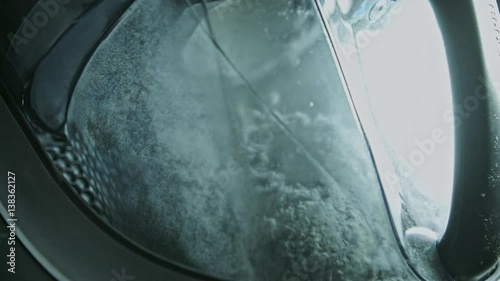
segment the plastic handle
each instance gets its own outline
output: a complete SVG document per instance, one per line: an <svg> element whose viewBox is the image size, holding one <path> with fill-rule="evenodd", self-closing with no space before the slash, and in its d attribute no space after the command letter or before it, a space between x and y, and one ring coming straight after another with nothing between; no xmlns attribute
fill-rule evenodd
<svg viewBox="0 0 500 281"><path fill-rule="evenodd" d="M500 107L499 99L500 85L500 18L497 3L493 0L431 0L437 18L444 38L452 86L455 118L456 152L454 186L450 218L444 235L438 244L439 254L442 262L455 280L480 280L493 270L500 257Z"/></svg>

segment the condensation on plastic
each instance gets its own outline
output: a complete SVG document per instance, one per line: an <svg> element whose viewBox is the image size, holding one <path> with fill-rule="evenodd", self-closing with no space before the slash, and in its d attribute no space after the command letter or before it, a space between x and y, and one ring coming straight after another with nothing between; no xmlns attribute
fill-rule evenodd
<svg viewBox="0 0 500 281"><path fill-rule="evenodd" d="M329 33L350 93L351 100L370 146L384 190L386 199L396 231L412 266L427 280L443 280L447 278L438 258L436 244L446 226L449 213L453 178L454 146L453 120L450 81L443 41L434 15L429 3L422 1L388 1L382 0L360 8L370 14L376 13L373 18L380 18L380 12L387 14L376 23L369 17L367 21L359 20L347 13L341 20L329 18ZM326 0L323 10L329 10ZM355 1L344 1L351 3L350 8Z"/></svg>
<svg viewBox="0 0 500 281"><path fill-rule="evenodd" d="M67 137L83 165L89 166L89 178L101 178L102 167L108 167L105 178L113 183L112 197L114 217L120 217L113 227L147 248L171 260L235 280L415 280L400 252L384 203L380 186L364 140L354 118L315 1L220 1L203 4L178 1L141 0L136 2L91 58L76 87L68 112ZM341 9L336 3L330 12L332 16ZM95 156L100 167L88 163ZM352 13L361 19L370 17Z"/></svg>

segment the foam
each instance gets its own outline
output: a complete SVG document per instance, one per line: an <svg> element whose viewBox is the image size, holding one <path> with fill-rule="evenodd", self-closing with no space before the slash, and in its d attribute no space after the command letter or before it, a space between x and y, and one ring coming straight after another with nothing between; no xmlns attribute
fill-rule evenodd
<svg viewBox="0 0 500 281"><path fill-rule="evenodd" d="M113 179L120 190L128 223L118 228L150 249L167 257L210 273L237 280L412 280L411 276L399 253L367 149L354 121L340 82L331 74L336 72L327 45L319 39L301 45L304 50L293 53L286 63L275 63L277 71L258 76L251 76L264 101L275 100L271 109L284 123L279 124L262 103L252 98L245 81L230 81L239 77L230 70L219 72L220 58L213 47L208 46L196 63L195 52L186 55L186 45L198 23L191 14L159 0L142 0L137 2L91 59L76 88L69 112L68 136L79 135L102 159L104 163L119 170ZM297 67L290 67L289 61L295 62Z"/></svg>

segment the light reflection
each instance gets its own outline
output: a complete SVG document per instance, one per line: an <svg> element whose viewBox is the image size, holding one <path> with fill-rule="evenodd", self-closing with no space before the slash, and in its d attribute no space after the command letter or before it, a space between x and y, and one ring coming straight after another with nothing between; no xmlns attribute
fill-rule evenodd
<svg viewBox="0 0 500 281"><path fill-rule="evenodd" d="M364 40L368 39L361 48L357 41L364 81L367 88L370 106L380 132L399 168L404 181L402 195L409 184L413 185L435 204L443 206L445 211L437 215L439 222L431 222L425 226L441 233L444 229L450 204L453 181L454 141L452 122L444 116L452 108L451 89L443 41L434 15L429 3L422 1L407 1L402 3L401 13L392 16L391 21L382 32L365 35Z"/></svg>

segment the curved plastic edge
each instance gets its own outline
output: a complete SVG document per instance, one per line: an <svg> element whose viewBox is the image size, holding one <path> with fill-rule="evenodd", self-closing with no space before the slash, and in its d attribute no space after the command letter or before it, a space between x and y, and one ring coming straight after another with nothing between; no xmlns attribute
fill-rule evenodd
<svg viewBox="0 0 500 281"><path fill-rule="evenodd" d="M28 15L26 16L15 34L9 34L10 47L7 52L7 60L13 70L15 71L20 82L25 87L29 86L30 78L36 66L40 60L50 49L58 39L93 3L102 0L40 0L32 9Z"/></svg>
<svg viewBox="0 0 500 281"><path fill-rule="evenodd" d="M64 33L40 62L34 71L29 97L25 99L25 110L31 113L30 120L40 127L51 132L60 133L64 124L68 105L72 90L81 70L102 39L106 37L110 30L134 0L103 0L98 2L84 14Z"/></svg>
<svg viewBox="0 0 500 281"><path fill-rule="evenodd" d="M64 192L57 181L63 181L53 175L47 167L48 160L38 153L33 139L27 137L29 129L19 110L10 110L8 104L12 105L3 88L0 100L0 130L2 134L0 141L0 174L5 175L5 180L0 182L0 214L7 220L7 176L8 172L14 173L16 178L16 235L40 264L58 280L110 280L119 276L137 277L137 280L174 280L178 281L209 280L221 280L171 262L166 261L146 251L122 237L107 230L98 219L93 219L77 204L78 200L67 200L70 195Z"/></svg>
<svg viewBox="0 0 500 281"><path fill-rule="evenodd" d="M500 108L499 98L500 88L500 18L496 0L431 0L444 39L452 85L454 108L455 132L456 137L454 186L450 217L445 233L438 245L439 255L444 266L455 280L483 280L494 268L500 256Z"/></svg>

